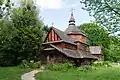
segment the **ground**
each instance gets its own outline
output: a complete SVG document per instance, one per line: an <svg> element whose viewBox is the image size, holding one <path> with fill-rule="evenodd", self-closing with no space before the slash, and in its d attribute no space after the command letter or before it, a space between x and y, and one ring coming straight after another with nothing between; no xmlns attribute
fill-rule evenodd
<svg viewBox="0 0 120 80"><path fill-rule="evenodd" d="M35 78L34 77L36 73L44 71L40 69L35 69L37 70L34 70L30 72L23 74L21 77L22 80L35 80Z"/></svg>
<svg viewBox="0 0 120 80"><path fill-rule="evenodd" d="M115 68L103 68L95 70L84 72L75 72L69 71L71 72L66 72L52 71L47 71L41 72L37 74L36 75L36 80L120 80L120 68L113 67Z"/></svg>
<svg viewBox="0 0 120 80"><path fill-rule="evenodd" d="M21 80L21 75L25 73L26 72L31 71L28 69L22 69L19 67L0 67L0 80Z"/></svg>
<svg viewBox="0 0 120 80"><path fill-rule="evenodd" d="M99 68L96 70L81 71L71 70L67 72L53 71L43 70L45 71L41 72L35 70L34 70L36 74L35 78L37 79L35 80L120 80L120 67L116 66L118 67L103 68ZM23 73L26 73L31 70L29 69L22 69L19 67L5 67L1 68L0 66L0 80L21 80L21 76L25 74ZM29 73L31 73L30 71ZM37 72L39 72L38 74Z"/></svg>

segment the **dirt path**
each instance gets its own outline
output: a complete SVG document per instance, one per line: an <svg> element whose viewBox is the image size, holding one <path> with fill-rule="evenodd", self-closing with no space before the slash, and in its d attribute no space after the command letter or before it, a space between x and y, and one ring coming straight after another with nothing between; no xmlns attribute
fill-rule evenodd
<svg viewBox="0 0 120 80"><path fill-rule="evenodd" d="M41 67L40 69L31 71L31 72L26 73L21 76L21 80L35 80L35 78L34 77L36 73L44 71L43 70Z"/></svg>

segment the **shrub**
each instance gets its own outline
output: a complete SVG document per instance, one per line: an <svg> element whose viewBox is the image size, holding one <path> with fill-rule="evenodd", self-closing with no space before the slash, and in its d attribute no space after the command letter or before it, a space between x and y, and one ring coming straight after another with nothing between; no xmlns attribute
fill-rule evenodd
<svg viewBox="0 0 120 80"><path fill-rule="evenodd" d="M53 71L58 71L67 72L65 71L74 72L84 72L98 69L104 67L104 68L107 67L111 67L110 62L106 61L105 62L103 61L97 61L95 62L91 65L83 65L85 66L76 67L71 63L66 63L52 64L47 64L45 68L45 69Z"/></svg>
<svg viewBox="0 0 120 80"><path fill-rule="evenodd" d="M63 71L64 72L69 70L70 69L74 68L73 64L69 63L61 63L57 64L47 64L45 69L47 69L53 71Z"/></svg>
<svg viewBox="0 0 120 80"><path fill-rule="evenodd" d="M40 68L41 65L39 61L38 62L32 63L30 64L31 68L36 69L36 68Z"/></svg>
<svg viewBox="0 0 120 80"><path fill-rule="evenodd" d="M78 71L83 72L84 72L92 70L92 66L88 65L80 67L77 68L77 72L80 72Z"/></svg>
<svg viewBox="0 0 120 80"><path fill-rule="evenodd" d="M30 68L30 64L27 60L23 60L21 64L20 65L21 68Z"/></svg>
<svg viewBox="0 0 120 80"><path fill-rule="evenodd" d="M20 66L22 68L32 68L33 69L40 68L41 65L39 61L38 62L34 62L34 60L30 61L30 62L26 60L23 60Z"/></svg>
<svg viewBox="0 0 120 80"><path fill-rule="evenodd" d="M109 61L97 61L93 63L92 66L95 67L111 67L111 65Z"/></svg>
<svg viewBox="0 0 120 80"><path fill-rule="evenodd" d="M77 68L77 72L80 72L78 71L83 72L84 72L92 70L95 70L101 68L105 67L103 68L107 67L111 67L111 63L108 61L97 61L93 63L91 64L93 65L88 65L79 67Z"/></svg>

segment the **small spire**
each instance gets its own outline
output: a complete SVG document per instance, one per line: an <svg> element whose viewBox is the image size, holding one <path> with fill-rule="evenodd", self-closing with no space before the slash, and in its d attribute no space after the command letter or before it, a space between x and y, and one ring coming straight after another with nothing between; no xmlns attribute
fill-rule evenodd
<svg viewBox="0 0 120 80"><path fill-rule="evenodd" d="M76 10L72 8L70 11L71 11L71 16L69 21L69 25L75 25L75 20L73 14L73 10Z"/></svg>

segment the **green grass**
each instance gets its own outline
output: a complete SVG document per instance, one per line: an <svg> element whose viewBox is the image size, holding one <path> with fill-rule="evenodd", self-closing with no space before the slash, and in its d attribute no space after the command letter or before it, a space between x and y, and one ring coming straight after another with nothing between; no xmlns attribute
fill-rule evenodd
<svg viewBox="0 0 120 80"><path fill-rule="evenodd" d="M49 71L41 72L36 75L36 79L39 80L120 80L120 68L104 68L102 69L103 68L95 70L84 72L74 72L76 71L65 72L51 71Z"/></svg>
<svg viewBox="0 0 120 80"><path fill-rule="evenodd" d="M0 67L0 80L21 80L21 75L24 73L30 71L27 69L22 69L19 67Z"/></svg>

